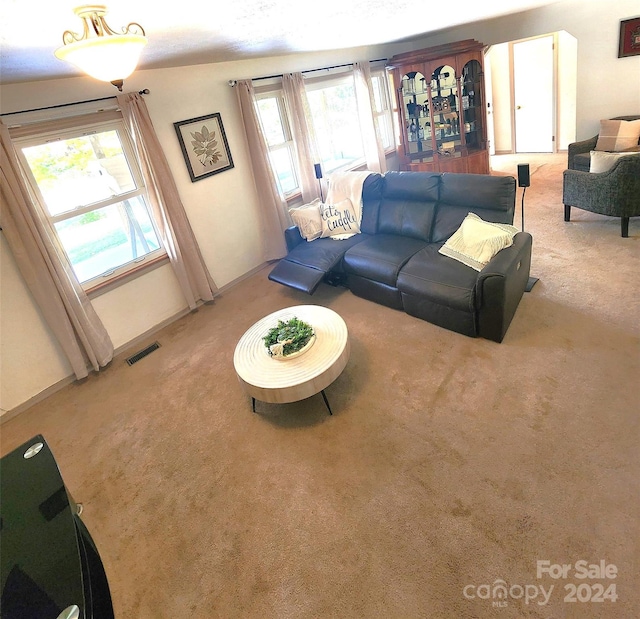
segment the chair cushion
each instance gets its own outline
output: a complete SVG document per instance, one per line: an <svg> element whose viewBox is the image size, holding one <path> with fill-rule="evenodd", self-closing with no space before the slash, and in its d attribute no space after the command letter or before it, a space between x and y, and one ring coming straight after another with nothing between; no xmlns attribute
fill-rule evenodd
<svg viewBox="0 0 640 619"><path fill-rule="evenodd" d="M597 151L609 151L618 152L638 145L640 138L640 119L635 121L609 119L600 121L600 129L595 149Z"/></svg>
<svg viewBox="0 0 640 619"><path fill-rule="evenodd" d="M414 255L402 268L397 279L397 286L401 293L428 300L433 303L454 309L469 312L475 312L475 291L478 274L475 270L457 261L453 260L439 253L440 244L430 244Z"/></svg>
<svg viewBox="0 0 640 619"><path fill-rule="evenodd" d="M270 280L310 294L314 292L327 273L333 269L341 267L341 261L345 252L358 243L369 237L368 235L359 234L345 240L336 240L332 238L318 239L310 243L301 243L292 249L286 257L279 261L269 274Z"/></svg>
<svg viewBox="0 0 640 619"><path fill-rule="evenodd" d="M365 180L363 184L362 195L363 204L362 213L362 219L360 223L361 232L367 234L375 234L377 231L377 225L380 203L382 198L383 180L383 175L376 173L371 173Z"/></svg>
<svg viewBox="0 0 640 619"><path fill-rule="evenodd" d="M400 172L392 171L385 174L382 200L380 204L377 226L377 232L382 234L408 236L427 242L431 241L431 231L436 204L439 194L440 174L423 172Z"/></svg>
<svg viewBox="0 0 640 619"><path fill-rule="evenodd" d="M310 243L302 243L289 252L284 260L321 270L326 273L338 264L347 250L357 244L370 237L367 235L359 234L344 240L336 240L332 238L318 239Z"/></svg>
<svg viewBox="0 0 640 619"><path fill-rule="evenodd" d="M430 240L436 202L427 202L421 203L400 199L383 199L380 207L378 223L378 232L384 234L405 236L426 242Z"/></svg>
<svg viewBox="0 0 640 619"><path fill-rule="evenodd" d="M433 202L439 200L439 190L441 175L440 173L403 171L389 171L384 176L383 198L389 200L403 200L417 202Z"/></svg>
<svg viewBox="0 0 640 619"><path fill-rule="evenodd" d="M313 294L325 276L325 272L311 267L299 264L284 259L279 261L269 274L268 279L278 283L309 294Z"/></svg>
<svg viewBox="0 0 640 619"><path fill-rule="evenodd" d="M431 242L440 242L449 238L459 227L469 212L473 212L485 220L509 224L513 222L515 203L515 179L511 176L493 176L470 174L444 173L442 177L442 190L441 200L438 205L431 238Z"/></svg>
<svg viewBox="0 0 640 619"><path fill-rule="evenodd" d="M319 198L310 203L295 207L289 208L289 213L294 223L298 228L301 236L308 241L312 241L320 237L322 233L322 223L320 211L321 201Z"/></svg>
<svg viewBox="0 0 640 619"><path fill-rule="evenodd" d="M354 235L360 233L360 228L358 218L352 202L348 197L334 204L322 204L320 207L320 212L322 227L321 238L332 237L335 239L347 239Z"/></svg>
<svg viewBox="0 0 640 619"><path fill-rule="evenodd" d="M626 151L613 153L596 151L590 151L590 166L589 171L592 173L599 173L606 172L613 167L620 157L627 156L636 156L640 155L640 152Z"/></svg>
<svg viewBox="0 0 640 619"><path fill-rule="evenodd" d="M445 243L439 251L443 255L458 261L478 271L482 270L499 251L513 244L513 238L518 231L514 226L485 221L473 213L469 213L458 229Z"/></svg>
<svg viewBox="0 0 640 619"><path fill-rule="evenodd" d="M350 275L355 275L395 287L398 273L402 267L412 256L427 244L423 241L409 237L384 234L377 234L347 251L344 257L344 271Z"/></svg>

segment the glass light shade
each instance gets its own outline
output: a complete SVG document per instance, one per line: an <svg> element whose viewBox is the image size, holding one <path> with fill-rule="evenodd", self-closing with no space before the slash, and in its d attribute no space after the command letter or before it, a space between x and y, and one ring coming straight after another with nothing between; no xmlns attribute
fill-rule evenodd
<svg viewBox="0 0 640 619"><path fill-rule="evenodd" d="M140 35L126 34L105 36L75 42L63 46L55 51L56 57L71 63L90 76L102 81L112 82L118 80L123 80L133 73L139 60L142 50L147 43L147 37Z"/></svg>

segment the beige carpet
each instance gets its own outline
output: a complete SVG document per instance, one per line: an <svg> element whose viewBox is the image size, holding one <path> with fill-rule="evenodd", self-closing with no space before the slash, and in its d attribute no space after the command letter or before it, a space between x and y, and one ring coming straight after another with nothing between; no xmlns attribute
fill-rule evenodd
<svg viewBox="0 0 640 619"><path fill-rule="evenodd" d="M631 219L629 239L621 239L619 220L574 210L573 222L564 223L560 184L565 157L531 157L533 176L526 200L526 227L534 236L533 274L541 280L525 295L503 343L468 338L358 298L345 289L323 286L312 298L269 282L265 269L206 306L155 335L162 347L130 368L120 357L104 373L66 388L1 426L2 454L41 432L45 436L76 499L84 503L84 518L103 556L118 619L299 618L628 618L640 616L638 411L640 219ZM253 322L270 312L289 305L312 303L331 307L345 318L353 345L346 371L326 391L335 415L329 418L321 396L282 406L259 403L255 416L234 375L232 357L236 341ZM615 580L577 580L576 562L616 564ZM582 600L615 583L618 601L565 603L571 585L583 585ZM572 565L567 579L537 578L537 561ZM515 173L515 158L497 157L495 171ZM506 599L487 591L499 579L510 589Z"/></svg>

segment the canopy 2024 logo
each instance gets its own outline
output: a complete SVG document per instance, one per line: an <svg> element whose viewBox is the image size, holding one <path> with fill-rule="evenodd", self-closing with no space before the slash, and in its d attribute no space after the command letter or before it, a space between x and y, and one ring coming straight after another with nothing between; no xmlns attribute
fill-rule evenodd
<svg viewBox="0 0 640 619"><path fill-rule="evenodd" d="M536 564L536 576L538 580L549 577L554 580L566 580L573 578L580 582L566 582L563 586L565 592L563 601L567 603L614 603L618 599L616 583L590 582L594 580L614 580L618 574L618 567L601 559L598 563L590 563L585 560L576 561L575 564L565 563L559 565L548 560L538 560ZM544 606L548 604L556 587L555 583L547 586L541 584L509 584L501 579L496 579L493 584L467 585L463 588L463 594L466 599L490 600L493 608L507 607L510 600L522 600L526 605L533 604Z"/></svg>
<svg viewBox="0 0 640 619"><path fill-rule="evenodd" d="M597 563L590 563L583 559L573 564L553 564L547 560L537 560L537 578L540 579L546 576L556 580L561 579L575 578L580 583L568 582L564 585L565 594L564 602L574 603L587 602L597 603L616 602L618 598L616 583L584 582L595 580L614 580L618 574L618 569L616 565L607 563L603 558Z"/></svg>

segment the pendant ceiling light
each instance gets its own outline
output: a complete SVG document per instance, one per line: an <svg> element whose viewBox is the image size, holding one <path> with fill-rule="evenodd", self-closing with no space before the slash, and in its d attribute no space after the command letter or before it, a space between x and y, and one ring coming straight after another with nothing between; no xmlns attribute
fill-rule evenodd
<svg viewBox="0 0 640 619"><path fill-rule="evenodd" d="M63 32L63 46L55 51L56 57L71 63L90 76L102 81L110 82L122 92L123 81L135 70L142 50L147 43L144 30L138 23L130 23L119 34L110 28L103 17L108 13L104 5L85 5L73 10L83 21L84 30L80 35L70 31Z"/></svg>

